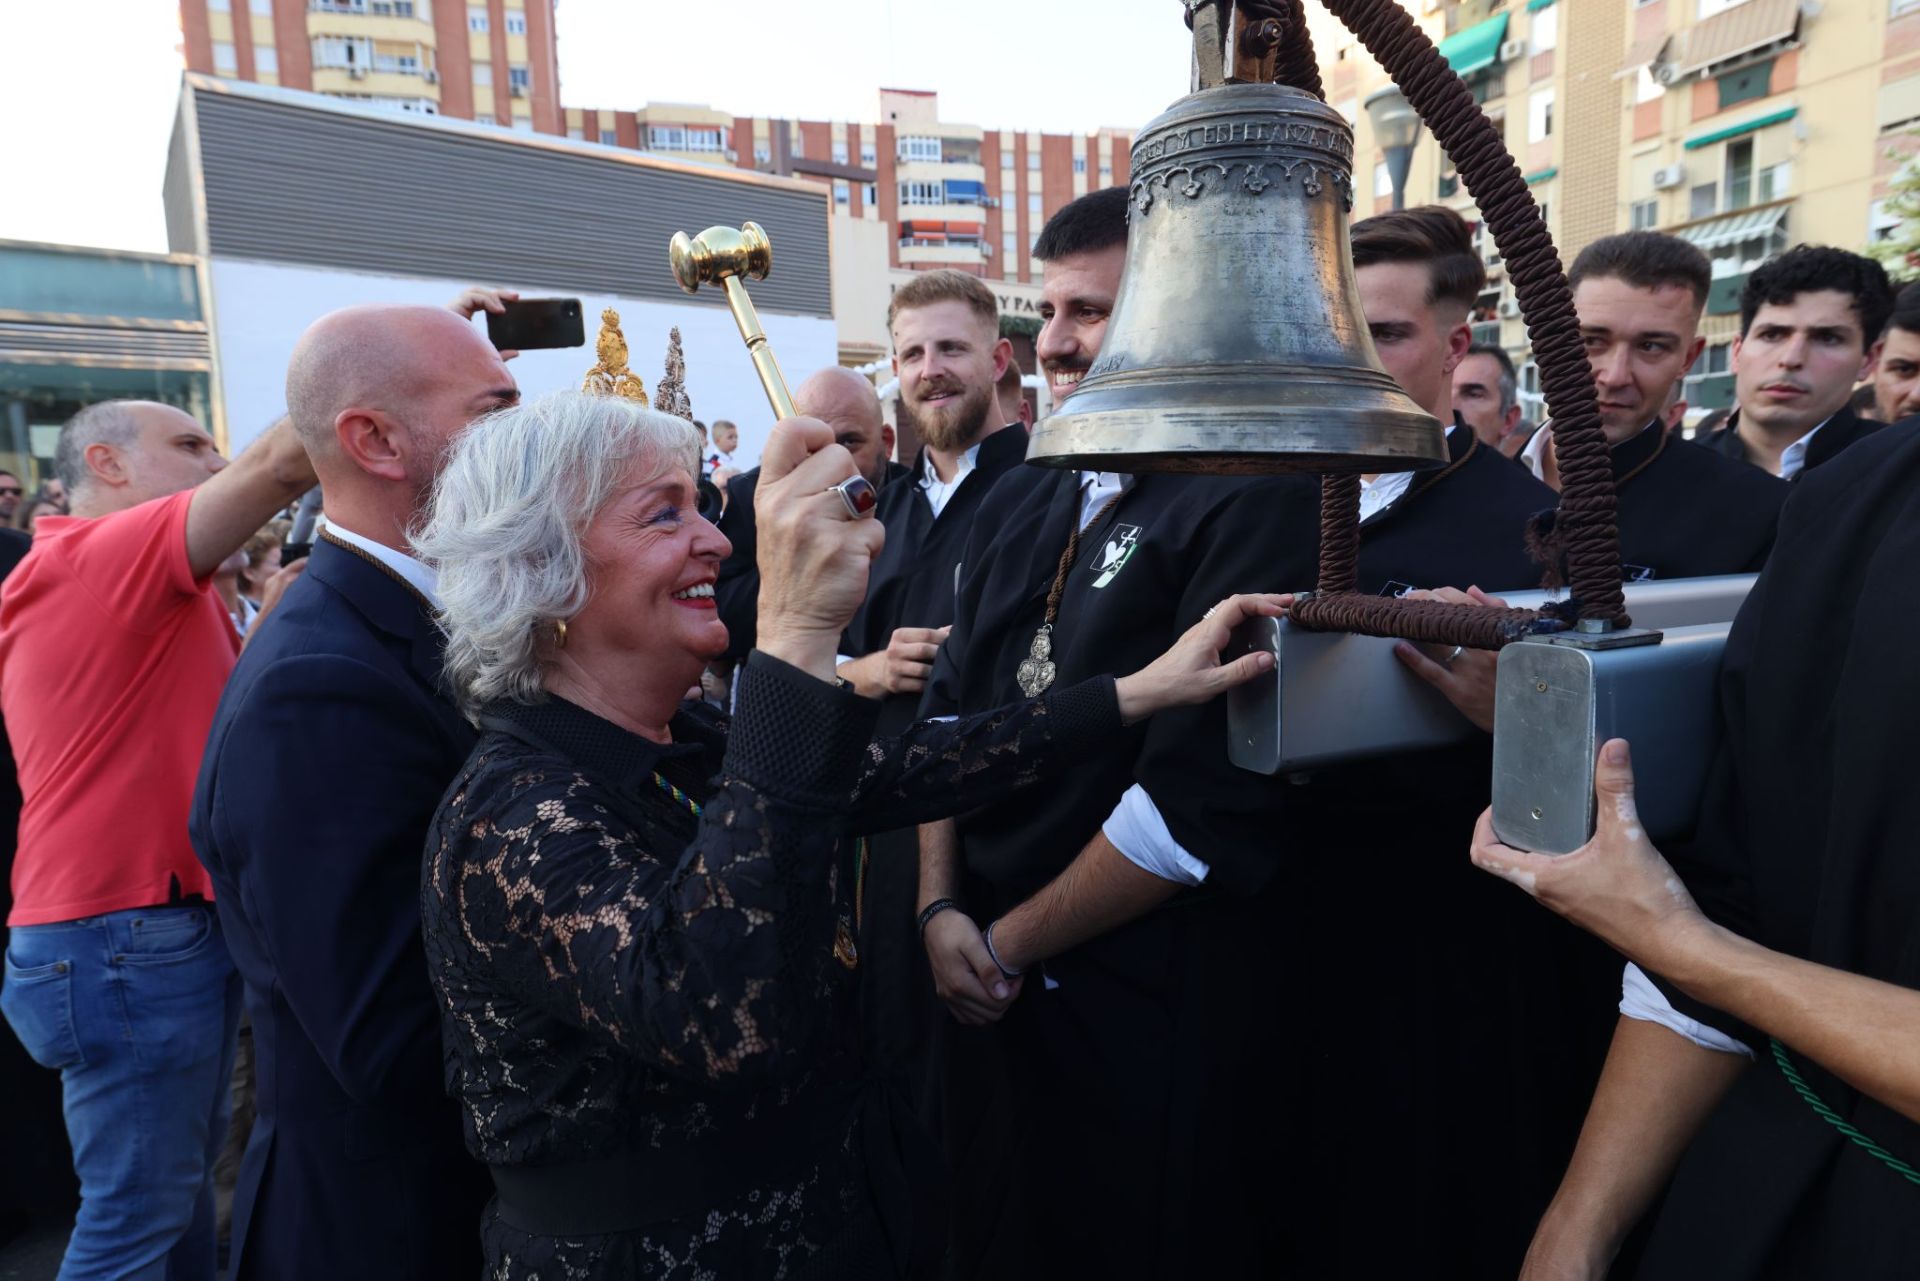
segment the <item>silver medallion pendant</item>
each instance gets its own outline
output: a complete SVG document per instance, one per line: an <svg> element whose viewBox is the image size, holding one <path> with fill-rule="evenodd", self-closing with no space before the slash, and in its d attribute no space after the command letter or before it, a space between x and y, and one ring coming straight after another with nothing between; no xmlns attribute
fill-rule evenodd
<svg viewBox="0 0 1920 1281"><path fill-rule="evenodd" d="M1050 687L1056 677L1056 666L1051 660L1050 622L1039 629L1032 643L1028 658L1020 663L1016 675L1017 683L1026 697L1037 697Z"/></svg>

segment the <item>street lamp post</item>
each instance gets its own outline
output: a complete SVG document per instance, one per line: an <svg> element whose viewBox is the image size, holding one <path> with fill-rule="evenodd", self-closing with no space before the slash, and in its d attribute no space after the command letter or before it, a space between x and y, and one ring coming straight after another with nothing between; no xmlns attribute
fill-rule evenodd
<svg viewBox="0 0 1920 1281"><path fill-rule="evenodd" d="M1392 187L1392 208L1399 211L1405 207L1405 190L1413 151L1421 129L1421 120L1398 87L1390 84L1368 96L1364 104L1377 142L1384 154Z"/></svg>

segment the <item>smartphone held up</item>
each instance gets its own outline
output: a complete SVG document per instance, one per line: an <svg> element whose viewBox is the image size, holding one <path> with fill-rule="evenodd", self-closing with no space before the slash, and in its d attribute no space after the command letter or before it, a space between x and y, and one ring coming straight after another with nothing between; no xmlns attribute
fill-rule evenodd
<svg viewBox="0 0 1920 1281"><path fill-rule="evenodd" d="M486 319L489 339L497 350L508 351L578 347L586 345L582 305L579 298L542 298L502 301L500 311L486 311Z"/></svg>

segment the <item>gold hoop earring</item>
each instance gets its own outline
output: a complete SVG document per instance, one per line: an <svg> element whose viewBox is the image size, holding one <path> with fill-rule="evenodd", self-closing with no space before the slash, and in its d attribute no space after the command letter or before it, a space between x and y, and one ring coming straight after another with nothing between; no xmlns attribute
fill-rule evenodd
<svg viewBox="0 0 1920 1281"><path fill-rule="evenodd" d="M554 628L556 639L556 648L564 649L567 640L568 626L566 620L557 618L554 622Z"/></svg>

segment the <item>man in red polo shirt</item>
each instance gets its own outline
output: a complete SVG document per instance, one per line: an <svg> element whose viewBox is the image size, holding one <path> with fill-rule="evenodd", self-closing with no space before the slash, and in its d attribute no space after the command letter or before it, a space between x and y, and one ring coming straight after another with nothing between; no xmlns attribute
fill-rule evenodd
<svg viewBox="0 0 1920 1281"><path fill-rule="evenodd" d="M276 425L230 466L200 424L178 409L152 402L120 401L89 406L62 428L54 464L71 497L72 516L42 518L32 550L0 590L0 703L16 760L23 799L0 1009L36 1062L62 1072L65 1114L83 1199L60 1275L211 1279L216 1275L210 1167L222 1138L240 989L211 905L211 884L189 844L187 818L203 745L240 642L211 584L214 571L276 512L315 482L307 457L287 422Z"/></svg>

